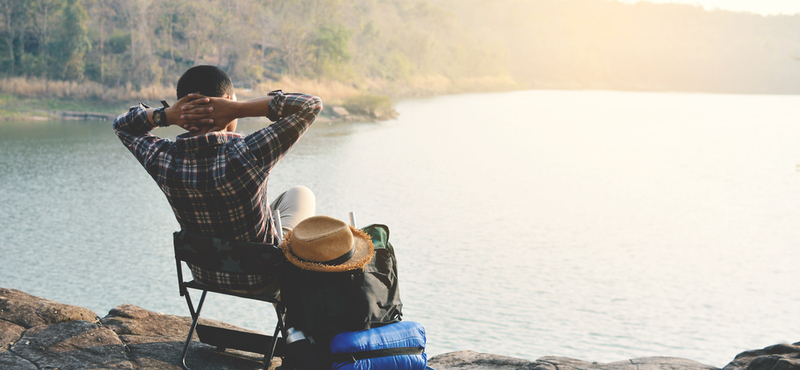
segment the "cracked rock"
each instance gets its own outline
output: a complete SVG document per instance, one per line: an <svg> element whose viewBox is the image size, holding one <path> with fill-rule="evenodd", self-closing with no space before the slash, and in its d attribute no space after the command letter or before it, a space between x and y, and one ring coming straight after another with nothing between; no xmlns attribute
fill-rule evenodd
<svg viewBox="0 0 800 370"><path fill-rule="evenodd" d="M80 320L93 322L99 319L97 314L86 308L64 304L34 296L18 290L10 289L0 288L0 319L4 320L23 327L27 329L35 326Z"/></svg>
<svg viewBox="0 0 800 370"><path fill-rule="evenodd" d="M29 370L107 369L122 368L132 369L179 370L181 353L191 320L187 318L156 313L134 305L122 304L113 309L101 320L90 310L42 299L17 290L0 288L0 369ZM725 370L800 370L800 343L772 345L763 349L743 352L722 369L681 358L665 357L645 357L609 363L589 362L565 357L547 356L534 361L471 351L452 352L429 358L429 365L436 370ZM187 362L193 370L248 370L263 369L262 356L247 352L228 350L220 352L213 347L194 340L190 344ZM200 319L206 324L244 330L218 321ZM280 363L280 359L274 359L270 370Z"/></svg>

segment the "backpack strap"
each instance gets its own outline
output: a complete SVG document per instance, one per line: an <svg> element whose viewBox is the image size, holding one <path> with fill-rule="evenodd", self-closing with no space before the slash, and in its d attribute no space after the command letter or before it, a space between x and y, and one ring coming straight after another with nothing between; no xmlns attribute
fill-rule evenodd
<svg viewBox="0 0 800 370"><path fill-rule="evenodd" d="M420 355L424 353L424 348L416 347L399 347L395 348L388 348L373 350L351 353L333 353L330 358L336 363L340 363L355 362L359 360L375 358L404 355Z"/></svg>

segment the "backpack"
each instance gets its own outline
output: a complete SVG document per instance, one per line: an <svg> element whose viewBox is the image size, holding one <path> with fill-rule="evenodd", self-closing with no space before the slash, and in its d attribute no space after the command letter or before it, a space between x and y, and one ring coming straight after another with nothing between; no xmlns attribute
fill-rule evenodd
<svg viewBox="0 0 800 370"><path fill-rule="evenodd" d="M339 272L321 272L305 270L287 262L281 281L281 301L286 309L286 327L303 332L305 337L312 338L304 346L292 345L287 340L287 353L284 359L288 368L305 369L330 369L332 362L329 345L332 338L340 333L364 330L402 321L402 305L399 294L397 263L393 246L388 242L389 230L387 226L376 224L361 229L372 238L375 254L372 260L361 269Z"/></svg>

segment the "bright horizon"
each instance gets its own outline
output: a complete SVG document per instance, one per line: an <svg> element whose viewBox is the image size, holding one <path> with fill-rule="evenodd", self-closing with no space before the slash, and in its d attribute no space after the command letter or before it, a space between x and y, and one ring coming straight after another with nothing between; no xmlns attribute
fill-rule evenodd
<svg viewBox="0 0 800 370"><path fill-rule="evenodd" d="M780 15L778 14L792 15L800 13L800 0L618 0L627 3L635 3L641 1L646 1L654 3L677 3L701 6L708 10L721 9L719 10L741 11L755 13L765 15Z"/></svg>

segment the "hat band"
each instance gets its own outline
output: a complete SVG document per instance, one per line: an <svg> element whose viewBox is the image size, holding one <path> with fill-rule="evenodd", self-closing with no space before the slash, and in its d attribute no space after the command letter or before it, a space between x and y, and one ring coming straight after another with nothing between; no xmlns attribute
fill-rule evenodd
<svg viewBox="0 0 800 370"><path fill-rule="evenodd" d="M342 264L348 261L355 255L356 249L356 244L354 241L353 245L349 251L341 256L331 260L322 262L316 261L311 261L303 259L299 257L293 252L292 253L299 261L307 263L313 263L325 265L329 266L333 266Z"/></svg>

